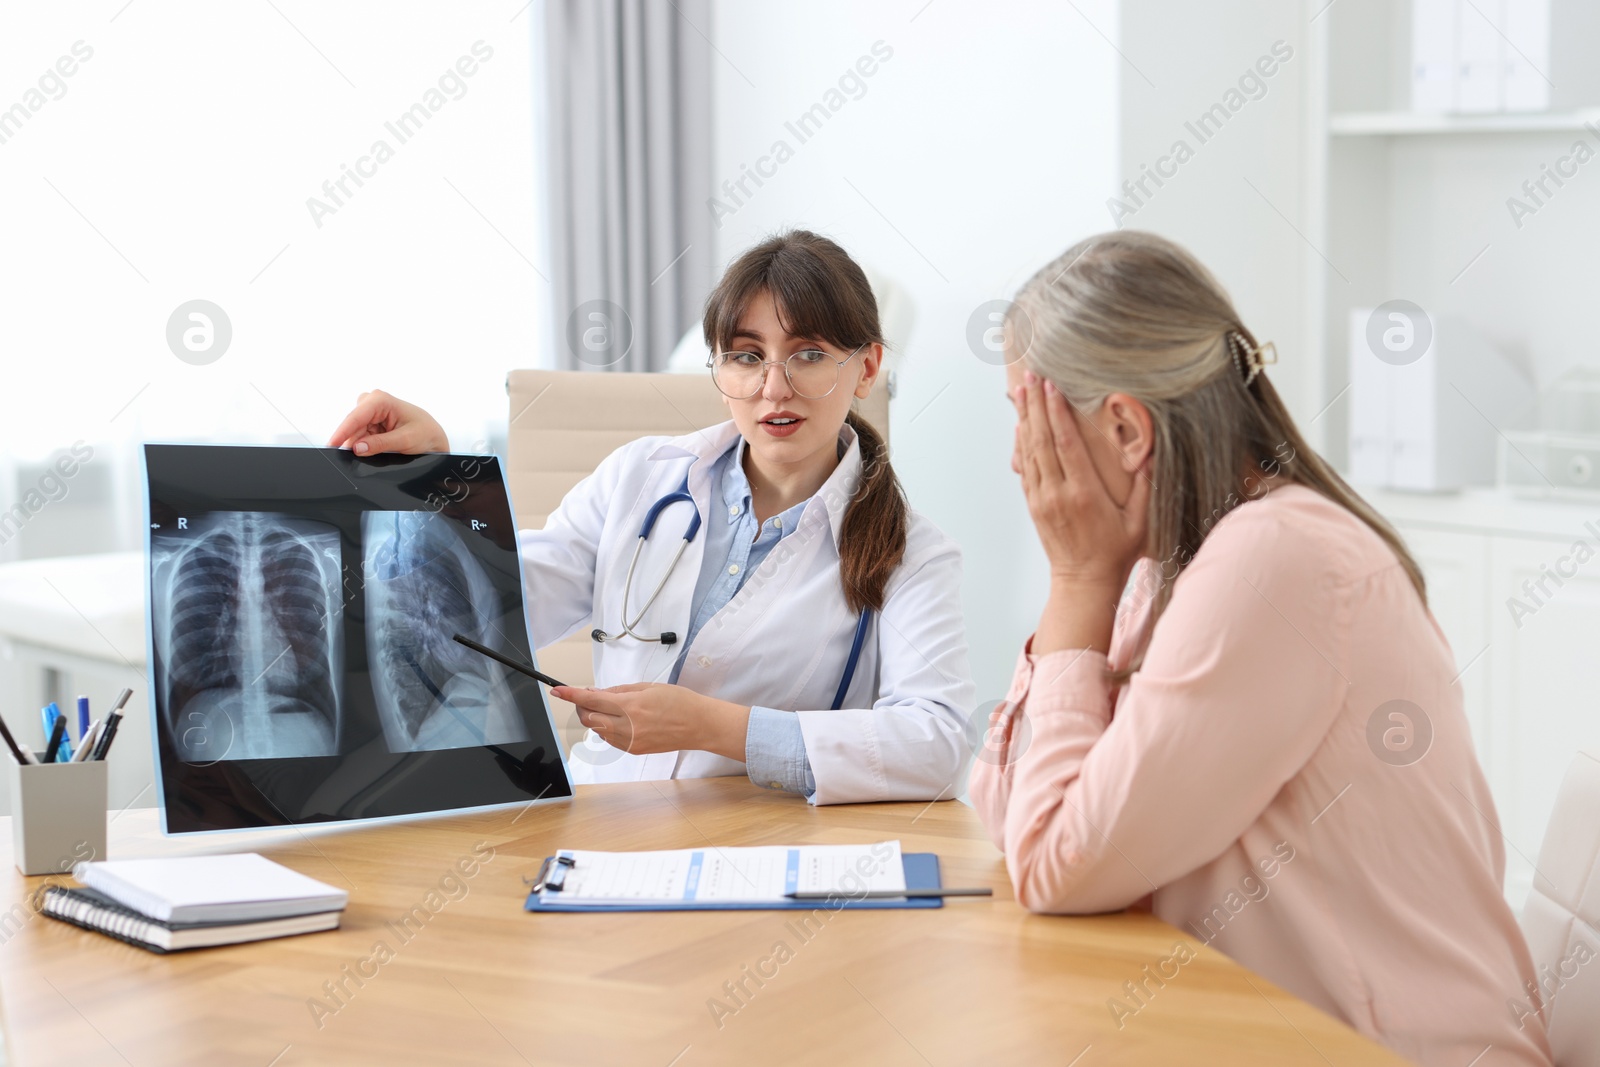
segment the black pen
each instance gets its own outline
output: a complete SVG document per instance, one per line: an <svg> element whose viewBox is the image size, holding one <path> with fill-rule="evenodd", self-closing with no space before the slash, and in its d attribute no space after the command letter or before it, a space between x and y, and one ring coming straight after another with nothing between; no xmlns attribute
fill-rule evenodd
<svg viewBox="0 0 1600 1067"><path fill-rule="evenodd" d="M969 897L992 896L994 891L988 887L952 887L948 888L921 888L917 889L870 891L863 893L848 893L840 890L817 892L793 892L785 894L786 899L801 901L819 901L840 898L848 902L860 900L887 900L903 898L926 898L960 896Z"/></svg>
<svg viewBox="0 0 1600 1067"><path fill-rule="evenodd" d="M101 736L86 759L88 761L102 760L106 757L119 723L123 717L120 712L132 695L132 690L125 688L120 694L104 721L104 725Z"/></svg>
<svg viewBox="0 0 1600 1067"><path fill-rule="evenodd" d="M4 720L0 717L0 734L16 759L19 765L25 765L29 762L18 745Z"/></svg>
<svg viewBox="0 0 1600 1067"><path fill-rule="evenodd" d="M46 746L43 763L54 763L66 730L66 717L65 713L59 713L56 719Z"/></svg>
<svg viewBox="0 0 1600 1067"><path fill-rule="evenodd" d="M104 727L100 738L91 753L87 758L90 762L105 759L123 716L117 712L111 712L104 721Z"/></svg>
<svg viewBox="0 0 1600 1067"><path fill-rule="evenodd" d="M553 687L565 687L562 682L530 666L517 661L460 634L455 634L453 640L500 663Z"/></svg>

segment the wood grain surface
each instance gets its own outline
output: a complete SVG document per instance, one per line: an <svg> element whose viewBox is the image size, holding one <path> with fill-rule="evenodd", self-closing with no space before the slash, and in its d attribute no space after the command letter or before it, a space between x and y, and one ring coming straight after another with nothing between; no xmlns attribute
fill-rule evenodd
<svg viewBox="0 0 1600 1067"><path fill-rule="evenodd" d="M33 914L27 900L37 886L70 877L22 878L9 863L10 832L0 826L11 881L0 923L0 995L11 1064L150 1065L548 1064L689 1067L702 1064L1049 1065L1151 1064L1394 1065L1405 1061L1146 913L1067 918L1031 916L1013 902L1003 863L970 808L958 802L815 807L735 778L580 787L576 800L382 825L162 839L153 809L112 813L111 858L253 850L351 892L340 931L162 956ZM993 900L951 900L940 910L587 914L527 914L523 881L556 848L637 849L886 841L940 855L946 885L994 885ZM1127 982L1147 990L1131 999Z"/></svg>

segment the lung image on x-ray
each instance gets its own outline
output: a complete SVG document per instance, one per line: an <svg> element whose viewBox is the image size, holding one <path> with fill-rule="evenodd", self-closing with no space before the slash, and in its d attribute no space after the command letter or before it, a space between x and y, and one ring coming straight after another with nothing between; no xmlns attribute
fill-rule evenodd
<svg viewBox="0 0 1600 1067"><path fill-rule="evenodd" d="M338 749L341 726L343 668L340 535L328 524L269 512L235 511L188 517L151 534L151 600L166 724L180 759L191 762L333 755Z"/></svg>
<svg viewBox="0 0 1600 1067"><path fill-rule="evenodd" d="M501 614L501 595L452 522L428 511L369 511L362 516L367 654L377 711L387 745L393 751L448 749L528 740L527 728L505 679L504 667L452 640L457 632L494 648L504 644L495 631Z"/></svg>
<svg viewBox="0 0 1600 1067"><path fill-rule="evenodd" d="M332 448L147 443L143 448L147 486L148 682L163 832L182 833L385 818L568 798L573 794L554 721L537 681L452 641L458 632L519 662L533 660L517 526L500 461L492 455L437 453L367 457Z"/></svg>

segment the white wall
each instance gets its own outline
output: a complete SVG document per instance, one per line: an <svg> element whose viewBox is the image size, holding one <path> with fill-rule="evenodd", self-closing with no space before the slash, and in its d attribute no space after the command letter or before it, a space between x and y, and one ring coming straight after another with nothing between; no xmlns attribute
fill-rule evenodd
<svg viewBox="0 0 1600 1067"><path fill-rule="evenodd" d="M0 18L0 113L21 102L76 44L88 57L0 135L0 197L8 206L0 279L0 337L8 410L0 428L0 458L35 458L76 441L127 443L144 437L321 443L359 391L378 385L433 405L463 447L484 436L485 420L505 418L504 370L534 362L543 282L528 261L540 262L533 123L532 8L513 18L517 3L427 4L155 4L107 0L83 5L7 5ZM217 362L201 367L180 361L167 346L166 324L175 307L196 297L214 301L232 320L232 345ZM448 91L421 131L403 144L384 126L421 99L480 40L494 55ZM395 153L318 227L306 203L380 140Z"/></svg>
<svg viewBox="0 0 1600 1067"><path fill-rule="evenodd" d="M1232 296L1243 319L1260 340L1276 342L1281 361L1268 374L1304 427L1321 410L1319 384L1307 370L1303 308L1306 256L1315 254L1304 235L1312 231L1304 217L1306 171L1304 97L1311 66L1309 25L1304 5L1280 0L1122 0L1121 47L1131 61L1121 67L1122 135L1118 183L1139 177L1182 139L1195 151L1159 189L1120 221L1123 227L1150 230L1181 242L1214 272ZM1293 55L1262 81L1259 99L1249 99L1203 144L1186 126L1219 101L1280 40Z"/></svg>
<svg viewBox="0 0 1600 1067"><path fill-rule="evenodd" d="M81 439L95 450L58 498L0 538L0 560L135 547L143 543L135 442L147 438L321 444L360 390L379 385L432 406L463 448L484 437L486 421L506 421L505 369L537 362L543 283L524 257L542 265L534 147L533 23L539 11L509 0L493 3L201 4L98 0L82 4L10 4L0 7L0 196L6 207L0 253L0 510L41 481L46 456ZM56 692L32 652L12 660L10 643L0 638L0 704L21 736L17 710L86 691L102 701L137 677L96 641L81 650L107 663L55 675ZM197 297L217 303L232 321L232 344L214 364L182 362L166 344L166 323L177 305ZM439 109L406 144L385 129L480 40L494 55L441 95ZM382 137L395 153L318 228L305 202ZM135 714L112 770L111 803L150 802L147 728ZM136 662L144 649L123 644L114 650Z"/></svg>
<svg viewBox="0 0 1600 1067"><path fill-rule="evenodd" d="M1004 396L1003 368L977 359L966 340L968 318L984 301L1009 297L1033 271L1088 234L1109 228L1103 204L1116 170L1117 54L1115 0L1065 4L1016 0L979 5L919 0L865 4L840 1L778 6L718 0L714 18L715 178L735 180L783 139L794 154L727 216L717 232L719 265L775 229L803 227L829 235L865 264L887 274L913 294L917 317L901 362L891 430L894 462L914 505L962 544L966 563L965 603L980 702L1003 697L1020 643L1031 630L1045 597L1044 563L1010 464L1013 414ZM893 54L804 144L785 126L811 107L879 41Z"/></svg>

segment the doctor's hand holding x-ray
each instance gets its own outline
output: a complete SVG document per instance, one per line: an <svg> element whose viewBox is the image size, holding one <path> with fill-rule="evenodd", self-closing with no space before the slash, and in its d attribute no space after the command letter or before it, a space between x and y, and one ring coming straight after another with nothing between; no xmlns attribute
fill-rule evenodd
<svg viewBox="0 0 1600 1067"><path fill-rule="evenodd" d="M385 452L406 453L449 452L448 438L441 426L424 410L379 390L374 390L360 394L356 407L343 421L327 443L329 447L348 448L360 455L374 455Z"/></svg>
<svg viewBox="0 0 1600 1067"><path fill-rule="evenodd" d="M620 447L568 493L542 530L519 533L535 649L592 627L596 688L555 687L552 694L575 705L589 736L573 748L572 772L580 783L746 774L759 784L805 795L815 803L952 798L961 791L973 694L959 597L961 556L955 544L907 505L881 437L850 408L872 390L882 367L883 343L874 296L862 270L835 243L800 230L772 238L736 259L706 303L710 381L728 406L732 421L677 438L649 437ZM426 411L378 391L364 394L329 442L363 454L449 450L446 435Z"/></svg>
<svg viewBox="0 0 1600 1067"><path fill-rule="evenodd" d="M699 694L679 684L630 683L604 689L563 686L551 689L556 696L577 706L579 722L612 746L632 755L700 749L743 761L750 708ZM449 452L448 436L438 422L423 409L376 389L360 395L356 408L342 422L329 441L329 447L346 447L359 454ZM784 377L780 368L774 377Z"/></svg>

